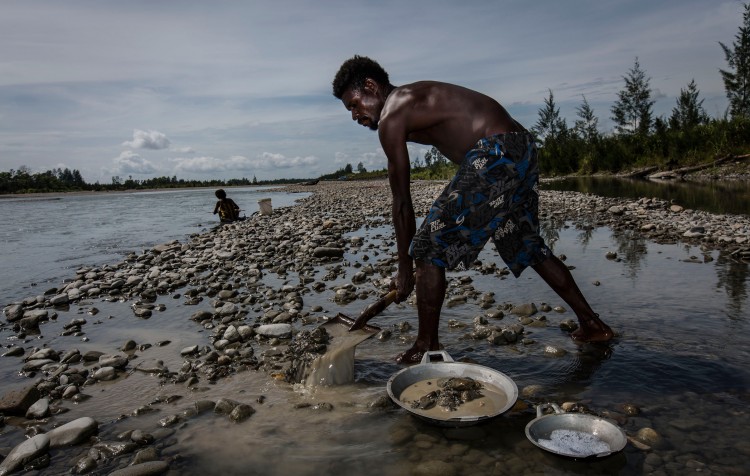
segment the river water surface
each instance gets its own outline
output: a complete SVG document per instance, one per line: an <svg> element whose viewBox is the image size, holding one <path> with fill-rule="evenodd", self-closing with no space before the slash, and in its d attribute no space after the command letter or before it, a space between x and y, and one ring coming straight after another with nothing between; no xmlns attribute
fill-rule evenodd
<svg viewBox="0 0 750 476"><path fill-rule="evenodd" d="M443 347L455 359L469 360L503 372L516 382L526 409L516 409L487 423L462 429L436 427L394 407L380 408L369 405L385 394L386 381L401 368L392 358L412 344L415 334L396 325L406 321L416 330L416 312L412 303L393 305L369 323L394 330L391 340L370 339L356 347L355 383L332 387L301 387L272 379L263 372L249 371L191 390L181 385L157 386L152 375L135 372L122 379L96 385L91 399L80 405L66 404L65 422L79 416L94 416L100 423L100 438L109 439L128 428L156 428L158 420L199 399L230 398L253 405L258 412L241 425L207 414L180 426L161 453L180 474L312 475L317 474L405 475L418 474L482 474L676 474L690 469L708 474L750 474L750 446L746 437L750 418L750 313L748 309L749 266L719 252L681 244L659 245L601 227L582 230L566 225L543 224L557 235L553 251L564 259L592 306L619 335L609 346L576 346L559 327L560 320L574 318L570 311L546 313L547 325L525 328L531 343L498 347L467 336L473 319L487 312L476 299L444 309L440 330ZM7 302L39 293L73 274L78 265L118 260L113 256L198 232L212 226L213 192L209 190L104 196L66 197L60 200L3 202L3 228L19 217L44 216L43 223L16 224L3 229L2 299ZM178 351L185 346L207 343L205 331L187 317L199 309L213 309L208 301L189 307L167 295L157 298L166 308L147 321L135 318L127 303L83 302L59 313L57 320L44 325L42 342L28 341L23 345L114 352L129 338L139 343L172 342L141 352L138 359L163 361L170 369L179 369L183 360ZM648 452L629 444L623 451L600 461L576 461L545 453L525 439L524 428L534 417L534 404L569 401L582 402L592 411L609 415L631 436L646 427L655 429L661 440ZM468 275L477 291L494 294L493 309L526 302L566 306L530 269L517 280L474 272L448 273L451 288ZM343 306L331 301L332 291L305 294L304 307L322 306L328 317L340 312L355 317L369 302L361 300ZM259 195L273 197L273 205L292 204L297 195L229 189L229 196L252 212ZM377 220L353 234L385 249L393 245L391 228ZM86 338L61 336L62 326L94 306L100 311L86 327ZM0 358L0 381L5 389L26 384L16 359ZM357 263L373 255L364 248L345 254L343 263L352 270L327 286L348 283ZM52 465L40 474L64 474L72 467L70 455L52 455ZM174 403L153 405L157 412L132 417L133 409L170 394L181 397ZM22 430L7 425L0 429L0 448L16 445ZM268 273L264 280L277 286L298 282L298 276ZM480 256L481 261L502 263L489 245ZM624 403L637 406L641 414L627 418L620 409ZM142 224L143 211L157 209L161 218ZM516 316L506 315L497 325L518 322ZM606 252L617 252L618 260L605 259ZM318 280L327 272L323 266L315 272ZM166 224L178 219L180 230ZM182 216L186 206L193 215Z"/></svg>

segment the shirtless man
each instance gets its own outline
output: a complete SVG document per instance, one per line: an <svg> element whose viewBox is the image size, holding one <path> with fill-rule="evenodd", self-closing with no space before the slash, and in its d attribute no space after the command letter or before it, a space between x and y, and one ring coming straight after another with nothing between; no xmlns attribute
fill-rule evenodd
<svg viewBox="0 0 750 476"><path fill-rule="evenodd" d="M577 315L580 327L570 335L577 342L604 342L613 338L613 332L590 307L567 268L547 247L538 232L537 154L533 138L496 100L477 92L455 85L431 81L422 81L397 87L390 83L388 75L378 63L366 57L355 56L342 64L333 82L333 93L351 113L354 121L377 132L388 161L388 176L393 197L392 211L398 251L397 302L406 299L415 287L413 268L416 261L416 286L419 327L416 341L411 348L397 357L399 364L419 363L425 351L439 350L438 325L446 289L445 269L461 269L470 266L488 240L492 238L502 258L516 277L527 267L531 266ZM448 159L459 165L459 171L435 202L418 231L410 193L410 163L406 141L434 146Z"/></svg>

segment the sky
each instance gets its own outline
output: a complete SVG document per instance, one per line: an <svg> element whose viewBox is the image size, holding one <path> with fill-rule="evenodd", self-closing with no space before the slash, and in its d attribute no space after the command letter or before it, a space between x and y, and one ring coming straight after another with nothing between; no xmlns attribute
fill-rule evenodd
<svg viewBox="0 0 750 476"><path fill-rule="evenodd" d="M500 101L515 119L531 129L550 91L570 127L585 95L604 133L612 132L611 109L636 58L650 82L655 116L669 117L681 90L694 78L708 115L722 117L728 105L719 70L728 68L719 42L731 46L741 24L743 6L739 0L497 0L346 0L200 1L4 0L0 3L0 172L27 166L33 173L58 168L78 169L87 182L111 183L113 177L140 179L171 175L185 180L315 178L361 162L367 170L382 169L387 163L376 133L354 123L340 101L331 95L331 82L341 63L356 54L372 57L387 70L394 85L423 80L446 81L478 90ZM409 144L412 160L425 155L425 145Z"/></svg>

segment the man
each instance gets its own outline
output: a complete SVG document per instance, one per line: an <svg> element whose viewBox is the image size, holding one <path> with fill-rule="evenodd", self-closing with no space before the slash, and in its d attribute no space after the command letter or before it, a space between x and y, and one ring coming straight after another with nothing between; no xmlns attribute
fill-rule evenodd
<svg viewBox="0 0 750 476"><path fill-rule="evenodd" d="M388 75L378 63L366 57L355 56L342 64L333 82L333 93L351 113L354 121L377 132L388 161L388 176L393 198L392 211L398 251L397 302L405 300L415 287L413 268L416 261L416 284L419 327L416 341L411 348L397 357L397 362L407 364L419 362L426 351L439 349L438 324L446 289L445 269L465 268L473 262L487 241L492 238L500 255L516 277L527 267L532 267L578 316L579 328L570 335L578 342L604 342L613 338L613 332L589 306L567 268L547 247L538 232L537 156L533 138L497 101L482 94L456 85L431 81L422 81L397 87L390 83ZM460 166L456 175L437 199L417 232L410 191L410 163L406 141L435 146L447 158Z"/></svg>

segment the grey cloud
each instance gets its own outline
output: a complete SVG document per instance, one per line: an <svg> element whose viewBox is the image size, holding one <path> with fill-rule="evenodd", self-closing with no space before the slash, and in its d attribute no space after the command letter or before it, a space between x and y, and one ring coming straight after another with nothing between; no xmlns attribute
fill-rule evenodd
<svg viewBox="0 0 750 476"><path fill-rule="evenodd" d="M249 158L242 156L232 156L227 159L221 159L209 156L193 157L183 157L170 159L175 165L175 170L186 172L212 172L216 173L232 171L241 171L248 172L258 170L267 170L283 168L304 167L316 165L319 161L317 157L313 156L299 157L287 157L281 154L265 152L256 158Z"/></svg>
<svg viewBox="0 0 750 476"><path fill-rule="evenodd" d="M156 150L167 149L170 145L170 141L165 134L152 130L146 131L135 129L133 133L133 140L124 142L123 141L122 146L129 147L133 149L149 149Z"/></svg>
<svg viewBox="0 0 750 476"><path fill-rule="evenodd" d="M150 174L154 173L158 170L156 166L148 160L143 158L138 154L131 151L123 151L118 158L113 159L115 166L114 172L125 174Z"/></svg>

